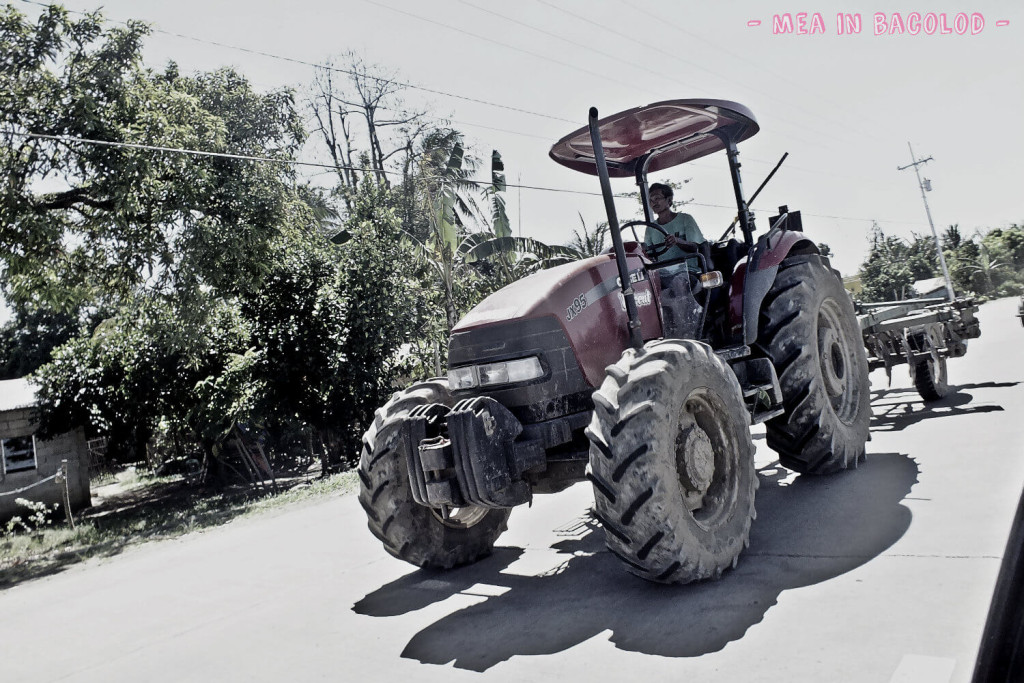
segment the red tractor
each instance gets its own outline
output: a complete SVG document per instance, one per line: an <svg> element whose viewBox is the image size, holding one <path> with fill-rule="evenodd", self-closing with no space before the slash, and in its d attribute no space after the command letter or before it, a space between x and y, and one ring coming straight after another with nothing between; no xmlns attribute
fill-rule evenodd
<svg viewBox="0 0 1024 683"><path fill-rule="evenodd" d="M870 415L867 359L851 301L838 274L803 231L799 214L783 207L759 240L742 188L737 144L758 132L758 124L746 106L719 100L670 100L600 118L592 108L589 125L557 141L549 154L558 164L600 177L614 247L605 254L536 273L489 296L459 322L450 340L448 377L419 383L393 395L366 433L359 467L361 503L369 518L369 527L392 555L421 567L447 568L473 562L490 553L514 507L531 501L533 494L557 492L588 478L594 487L595 515L605 529L607 547L635 574L660 583L680 583L716 577L735 563L748 541L758 483L750 424L765 422L767 442L786 467L806 474L829 474L855 465L864 458ZM635 228L662 230L651 215L647 174L725 149L743 238L684 245L686 258L665 259L659 249L644 250ZM608 178L632 176L638 185L647 220L618 225ZM665 277L687 260L686 277Z"/></svg>

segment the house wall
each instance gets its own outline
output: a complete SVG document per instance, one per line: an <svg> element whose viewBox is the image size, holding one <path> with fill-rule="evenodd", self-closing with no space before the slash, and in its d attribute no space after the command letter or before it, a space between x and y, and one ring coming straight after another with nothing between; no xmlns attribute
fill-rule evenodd
<svg viewBox="0 0 1024 683"><path fill-rule="evenodd" d="M91 506L91 495L88 471L88 451L84 433L81 429L47 440L35 439L36 469L4 473L0 463L0 520L5 520L16 514L23 514L28 511L14 502L17 497L48 504L63 503L63 486L51 481L15 495L4 494L30 485L52 476L59 470L64 459L68 460L68 489L72 510ZM38 428L35 408L23 408L0 412L0 439L32 435Z"/></svg>

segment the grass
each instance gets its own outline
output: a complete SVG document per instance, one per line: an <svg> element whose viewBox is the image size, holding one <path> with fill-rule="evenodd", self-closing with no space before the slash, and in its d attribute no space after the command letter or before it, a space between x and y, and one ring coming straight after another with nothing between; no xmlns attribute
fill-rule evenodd
<svg viewBox="0 0 1024 683"><path fill-rule="evenodd" d="M217 492L191 486L181 477L152 477L129 470L118 476L114 494L100 498L94 507L76 514L74 530L69 526L61 513L50 522L32 530L6 531L0 525L0 589L28 580L52 574L91 558L114 556L128 547L152 541L174 538L224 524L236 518L259 515L291 505L317 500L354 491L358 485L356 473L348 472L307 482L303 479L281 482L285 490L276 494L256 496L250 489L233 489Z"/></svg>

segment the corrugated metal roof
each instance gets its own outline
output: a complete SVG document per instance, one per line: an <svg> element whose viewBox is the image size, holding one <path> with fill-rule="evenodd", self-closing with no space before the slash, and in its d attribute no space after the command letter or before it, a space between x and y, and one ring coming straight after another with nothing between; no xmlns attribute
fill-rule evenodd
<svg viewBox="0 0 1024 683"><path fill-rule="evenodd" d="M945 289L945 281L944 277L940 276L939 277L929 278L916 281L911 285L919 295L923 295L929 293L942 289Z"/></svg>
<svg viewBox="0 0 1024 683"><path fill-rule="evenodd" d="M20 379L4 380L0 381L0 411L6 411L35 406L38 402L36 394L36 385L30 382L29 378L18 378Z"/></svg>

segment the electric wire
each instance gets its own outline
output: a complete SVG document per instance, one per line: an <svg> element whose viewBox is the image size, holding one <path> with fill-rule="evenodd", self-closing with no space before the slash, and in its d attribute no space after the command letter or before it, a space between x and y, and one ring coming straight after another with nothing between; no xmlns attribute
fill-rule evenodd
<svg viewBox="0 0 1024 683"><path fill-rule="evenodd" d="M518 47L434 20L372 0L361 0L365 3L407 16L429 24L437 26L518 52L583 73L632 89L637 89L636 84L619 80L598 72L566 62L552 58L548 56ZM656 96L656 91L640 88Z"/></svg>
<svg viewBox="0 0 1024 683"><path fill-rule="evenodd" d="M150 26L152 32L232 50L309 67L325 69L354 76L360 76L357 72L327 64L313 62L221 42L198 38ZM568 119L530 110L453 93L392 79L388 79L367 74L361 74L376 81L391 83L402 87L469 102L562 122L575 124L576 122ZM36 0L17 0L20 2L46 8L53 6L49 3L43 3ZM88 13L73 10L65 10L83 16ZM110 19L113 22L127 26L128 22Z"/></svg>
<svg viewBox="0 0 1024 683"><path fill-rule="evenodd" d="M789 103L771 94L750 87L684 58L660 48L650 41L643 41L623 34L621 30L612 29L594 20L558 6L544 0L536 0L541 4L599 28L613 35L618 39L626 39L633 43L684 64L706 72L722 80L739 84L751 91L757 93L770 100L787 107ZM825 136L824 132L813 129L804 124L799 124L784 118L776 117L776 121L803 130ZM820 140L816 142L809 141L791 133L782 133L787 137L810 146L823 146ZM687 85L661 72L661 75L683 85ZM650 72L651 66L643 67Z"/></svg>
<svg viewBox="0 0 1024 683"><path fill-rule="evenodd" d="M153 32L233 50L302 65L393 84L398 86L563 122L576 123L568 119L416 85L393 79L379 77L327 64L316 63L262 51L194 37L151 26ZM113 146L214 157L293 165L304 167L326 169L325 173L346 170L393 175L401 175L395 171L263 157L165 147L135 143L120 143L68 136L54 136L32 133L29 137ZM446 26L435 21L370 0L362 0L367 3L437 25L515 50L543 58L548 58L464 30ZM507 187L547 192L559 192L589 196L600 196L600 193L524 184L505 183ZM875 219L809 214L804 214L815 217L862 222L869 222ZM607 30L611 29L542 0L536 1L581 19ZM722 205L688 202L695 206L727 209L731 207ZM52 4L29 0L17 0L23 3L49 8ZM542 138L535 135L504 129L493 128L500 132ZM489 182L466 180L471 183L480 186L487 186ZM899 221L884 221L889 223L920 224L916 222ZM772 162L748 159L753 162L767 164ZM87 13L74 10L65 10L82 15ZM490 128L479 124L467 124L485 128ZM110 20L124 25L128 22ZM571 68L578 68L555 61ZM617 194L621 198L629 195Z"/></svg>
<svg viewBox="0 0 1024 683"><path fill-rule="evenodd" d="M681 33L710 46L716 50L748 64L752 65L776 79L799 89L808 95L827 105L841 110L845 108L845 105L823 97L813 89L808 89L805 83L799 83L759 63L735 53L720 44L691 31L685 29L674 22L667 16L660 17L666 25ZM850 124L843 124L850 129L878 140L879 138ZM627 0L619 0L620 3L639 12L645 11ZM545 0L536 0L544 4L550 4Z"/></svg>
<svg viewBox="0 0 1024 683"><path fill-rule="evenodd" d="M521 113L547 118L561 122L572 123L579 123L568 119L514 107L506 105L468 97L444 91L436 90L393 79L378 77L364 71L360 72L335 66L331 64L325 64L305 61L289 57L206 39L199 38L162 29L152 25L150 29L153 33L158 33L195 42L224 48L306 66L325 69L352 76L366 78L385 83L392 83L398 86L415 90L419 90L433 94L455 98ZM439 121L451 121L452 123L542 140L548 140L544 136L503 128L492 127L488 125L453 120L442 117L436 117L426 116ZM622 35L599 23L553 4L544 0L535 0L540 3L617 35ZM463 4L494 15L505 20L514 22L549 35L553 35L548 32L489 10L478 7L464 0L457 0ZM17 0L20 2L46 8L52 5L36 0ZM785 136L808 145L815 144L790 134ZM418 16L410 14L394 8L388 8L421 20L431 21ZM818 171L789 166L792 170L802 170L809 173L821 173ZM773 164L773 162L747 158L748 161L763 164ZM84 15L87 13L69 9L68 12ZM381 5L370 0L363 1L386 8L386 5ZM868 179L866 182L872 182L879 185L886 184ZM110 19L116 23L127 24L127 22ZM481 36L470 34L483 40L491 40ZM630 39L634 42L643 45L647 45L641 41ZM577 43L566 40L572 44L583 47ZM790 123L782 119L776 119L782 122ZM610 56L598 50L598 53ZM681 60L685 63L692 64L685 60ZM683 85L687 84L677 81ZM845 177L854 178L847 175ZM717 75L713 72L708 72Z"/></svg>
<svg viewBox="0 0 1024 683"><path fill-rule="evenodd" d="M103 146L182 154L193 156L219 158L324 169L328 171L349 170L375 174L379 173L395 176L401 176L402 172L389 170L301 161L299 160L188 149L138 143L107 141L71 136L12 131L0 131L4 135L42 139L67 143L71 142ZM505 182L506 187L537 191L599 197L603 195L599 192L578 190L527 184ZM802 213L807 216L837 220L864 222L878 221L893 224L924 225L919 222L872 219L808 213ZM725 205L690 201L685 205L731 210L735 208ZM479 187L487 187L492 184L488 181L463 179L463 181ZM616 193L614 197L622 199L635 197L635 193ZM771 213L773 210L751 209L759 213ZM426 175L427 180L434 177Z"/></svg>

